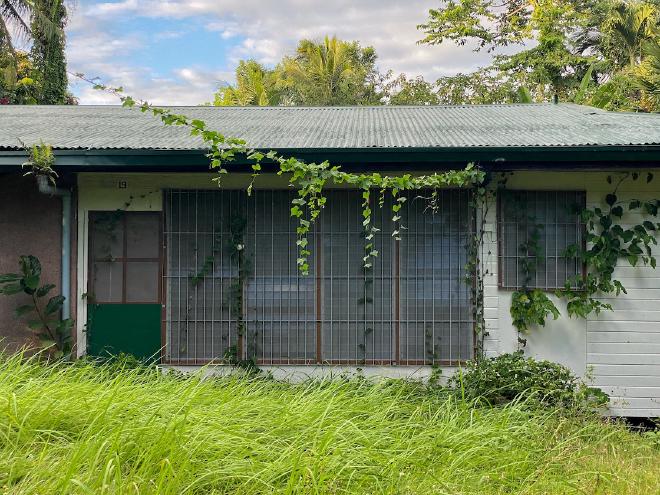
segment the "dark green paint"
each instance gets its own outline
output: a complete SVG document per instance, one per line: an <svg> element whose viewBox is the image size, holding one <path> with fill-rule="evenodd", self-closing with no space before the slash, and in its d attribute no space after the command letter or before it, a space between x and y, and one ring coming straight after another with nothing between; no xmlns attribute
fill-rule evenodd
<svg viewBox="0 0 660 495"><path fill-rule="evenodd" d="M389 170L444 170L474 162L490 170L498 171L528 169L541 170L578 170L598 168L655 167L660 161L660 145L617 145L595 146L509 147L419 148L350 148L328 149L316 148L275 150L286 156L292 155L309 162L328 160L332 163L341 164L345 169L354 171ZM209 161L205 150L114 150L55 150L57 169L64 172L98 171L183 172L203 172L209 170ZM0 150L0 167L17 167L26 160L24 151ZM239 170L247 163L239 158L229 166L234 170ZM275 168L264 163L265 171L271 171Z"/></svg>
<svg viewBox="0 0 660 495"><path fill-rule="evenodd" d="M107 357L121 353L131 354L139 359L158 358L161 345L161 304L88 304L88 353L93 356Z"/></svg>

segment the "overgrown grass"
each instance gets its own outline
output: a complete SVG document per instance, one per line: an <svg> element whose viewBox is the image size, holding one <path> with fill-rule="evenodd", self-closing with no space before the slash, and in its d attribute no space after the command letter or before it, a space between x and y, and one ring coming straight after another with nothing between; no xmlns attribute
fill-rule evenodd
<svg viewBox="0 0 660 495"><path fill-rule="evenodd" d="M660 483L660 450L652 439L595 418L564 417L556 411L531 411L519 404L496 408L474 408L450 395L426 390L423 386L403 382L324 381L294 385L238 377L204 381L136 370L121 371L89 364L45 366L15 358L0 358L0 493L17 494L184 494L329 493L463 494L522 493L654 494Z"/></svg>

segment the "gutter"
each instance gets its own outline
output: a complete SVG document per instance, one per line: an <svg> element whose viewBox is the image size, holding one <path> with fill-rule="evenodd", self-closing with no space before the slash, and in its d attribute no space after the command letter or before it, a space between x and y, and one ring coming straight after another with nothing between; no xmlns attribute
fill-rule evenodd
<svg viewBox="0 0 660 495"><path fill-rule="evenodd" d="M50 184L47 176L37 176L38 189L40 193L62 198L62 236L61 243L62 247L61 252L61 292L65 299L62 308L62 319L65 320L71 318L71 302L70 300L71 290L71 216L72 194L70 189L63 188L59 188Z"/></svg>

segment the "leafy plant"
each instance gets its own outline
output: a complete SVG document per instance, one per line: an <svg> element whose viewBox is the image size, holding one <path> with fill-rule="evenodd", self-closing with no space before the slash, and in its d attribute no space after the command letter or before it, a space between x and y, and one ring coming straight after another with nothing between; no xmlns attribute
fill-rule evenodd
<svg viewBox="0 0 660 495"><path fill-rule="evenodd" d="M598 314L603 310L613 310L611 304L602 302L596 297L600 294L612 294L619 295L627 292L622 282L614 278L614 273L620 259L626 259L630 265L635 266L640 263L656 268L656 260L652 253L652 246L657 245L657 233L660 228L660 223L651 220L658 217L660 200L656 199L645 201L634 199L627 201L620 201L618 195L619 186L629 178L635 181L640 179L640 174L636 172L630 174L626 173L620 178L612 192L606 195L605 200L607 208L584 209L581 213L583 222L587 225L587 249L575 245L568 247L566 255L576 257L587 266L587 276L570 277L566 282L564 287L557 292L558 296L567 299L567 308L570 316L585 317L592 313ZM622 219L626 211L641 213L643 220L629 227L624 227ZM646 176L647 183L653 180L653 174L649 172ZM607 180L611 184L614 180L610 175Z"/></svg>
<svg viewBox="0 0 660 495"><path fill-rule="evenodd" d="M492 405L503 404L520 399L526 399L532 404L544 406L574 409L586 409L605 405L609 399L601 390L588 387L571 373L569 369L559 364L544 360L536 360L525 356L520 351L492 358L468 362L465 367L450 378L448 385L460 393L465 398L471 400L482 400Z"/></svg>
<svg viewBox="0 0 660 495"><path fill-rule="evenodd" d="M71 332L74 321L70 319L62 320L58 316L66 297L60 295L53 296L47 299L48 294L56 287L52 284L41 285L41 264L38 258L31 255L19 257L20 273L9 273L0 275L0 293L9 296L20 294L26 294L30 299L30 303L18 306L15 311L16 317L30 317L27 323L29 328L35 333L43 349L51 351L51 355L56 358L65 357L71 350Z"/></svg>
<svg viewBox="0 0 660 495"><path fill-rule="evenodd" d="M55 162L55 156L51 146L42 141L38 144L34 144L31 146L26 146L25 143L21 143L28 153L28 160L22 164L22 168L29 168L28 172L25 173L25 176L33 175L34 176L43 176L47 177L50 183L55 185L55 179L59 176L53 169Z"/></svg>
<svg viewBox="0 0 660 495"><path fill-rule="evenodd" d="M560 315L559 311L554 304L542 290L538 289L533 289L526 288L513 292L510 312L513 319L513 324L520 332L528 332L534 325L545 326L546 320L551 314L554 320L558 319Z"/></svg>

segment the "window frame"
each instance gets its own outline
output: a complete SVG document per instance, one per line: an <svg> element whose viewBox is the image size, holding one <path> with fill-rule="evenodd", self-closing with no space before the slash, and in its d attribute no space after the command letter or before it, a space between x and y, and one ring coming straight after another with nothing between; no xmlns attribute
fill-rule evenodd
<svg viewBox="0 0 660 495"><path fill-rule="evenodd" d="M114 213L118 210L91 210L87 212L88 224L88 268L87 291L91 303L104 305L163 304L163 282L164 266L163 235L163 213L158 211L121 211L121 220L118 222L121 226L123 234L122 243L122 256L114 257L106 262L121 263L122 277L122 290L121 301L105 301L97 299L94 291L95 269L95 264L105 261L94 257L94 238L92 231L91 223L94 216L101 214ZM158 257L127 257L128 250L127 219L128 215L136 216L145 215L157 217L158 231ZM127 273L128 264L133 262L158 263L158 279L155 299L150 301L127 301Z"/></svg>
<svg viewBox="0 0 660 495"><path fill-rule="evenodd" d="M585 189L532 189L517 188L515 189L501 189L497 191L496 208L496 232L497 254L498 289L507 292L514 292L523 288L522 284L514 285L504 283L504 273L503 262L505 257L503 248L504 242L503 228L505 223L503 217L503 203L502 192L515 193L574 193L581 196L581 205L583 209L586 209L587 197L587 193ZM580 231L581 238L580 247L586 250L586 225L577 214L576 227ZM529 289L537 289L545 292L552 293L565 287L563 283L560 285L558 280L556 286L548 284L545 286L530 285ZM584 279L587 273L586 264L581 262L577 271L576 275L580 275ZM516 259L522 256L517 255Z"/></svg>
<svg viewBox="0 0 660 495"><path fill-rule="evenodd" d="M322 221L318 220L308 237L314 253L314 272L309 276L314 278L315 290L315 311L316 355L311 358L302 359L290 358L258 358L255 362L259 365L296 365L337 366L345 365L352 366L456 366L461 365L474 358L477 347L477 322L473 317L470 326L470 357L459 359L402 359L400 326L403 322L401 318L402 277L401 272L401 241L392 240L392 258L391 292L394 300L398 301L392 309L392 343L393 355L392 359L324 359L321 352L323 331L322 326L327 321L323 313L323 288L325 277L323 273L324 258ZM167 326L168 303L167 298L163 296L163 363L173 365L190 365L223 364L222 358L199 358L195 356L183 358L168 357ZM167 293L167 279L169 275L169 267L167 253L168 245L167 231L168 199L171 192L185 192L206 191L202 189L168 188L164 190L162 216L162 248L163 252L162 293ZM477 224L477 211L468 200L467 208L473 210L469 214L469 228L466 232L476 232ZM240 335L237 343L239 354L245 359L246 343L246 335ZM472 294L477 286L476 271L470 274L471 283L466 284L468 294ZM470 314L473 314L473 301L469 295ZM287 191L279 188L267 188L266 191ZM222 189L227 192L244 191L241 189ZM451 191L461 191L461 188L450 188ZM351 188L352 192L360 190ZM244 312L248 306L244 304Z"/></svg>

